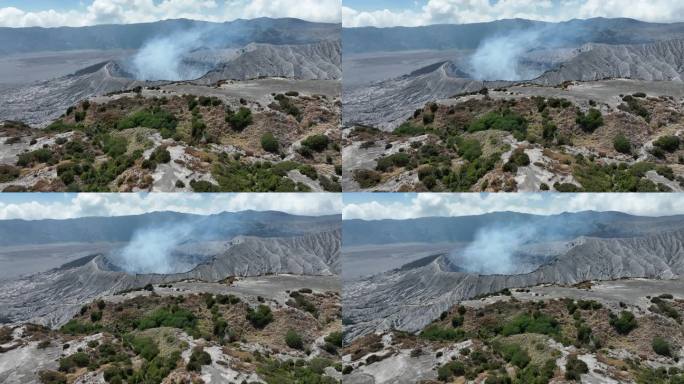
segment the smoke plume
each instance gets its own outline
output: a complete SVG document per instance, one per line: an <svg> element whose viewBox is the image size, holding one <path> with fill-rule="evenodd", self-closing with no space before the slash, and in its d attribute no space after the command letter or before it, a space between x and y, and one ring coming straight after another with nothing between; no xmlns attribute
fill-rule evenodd
<svg viewBox="0 0 684 384"><path fill-rule="evenodd" d="M207 72L208 68L198 65L187 64L186 60L193 51L203 48L217 48L222 45L220 39L226 36L220 37L215 28L204 27L178 31L166 36L161 36L148 41L143 46L132 59L130 71L140 80L167 80L174 81L194 79L199 78Z"/></svg>
<svg viewBox="0 0 684 384"><path fill-rule="evenodd" d="M192 238L193 226L189 224L176 224L172 226L164 226L152 228L147 228L136 231L128 244L116 256L115 263L126 272L131 273L143 274L147 273L166 274L181 272L178 265L174 259L173 252L176 247Z"/></svg>
<svg viewBox="0 0 684 384"><path fill-rule="evenodd" d="M541 29L524 30L507 34L498 36L484 40L470 59L471 75L474 78L480 80L506 80L510 81L525 80L533 78L540 74L526 67L521 63L524 54L532 50L540 47L540 42L543 32Z"/></svg>
<svg viewBox="0 0 684 384"><path fill-rule="evenodd" d="M519 247L532 241L537 237L537 232L533 226L500 226L483 228L476 233L474 241L467 246L464 250L450 256L453 262L458 263L459 267L467 271L486 275L497 274L511 274L516 273L517 269L514 254Z"/></svg>

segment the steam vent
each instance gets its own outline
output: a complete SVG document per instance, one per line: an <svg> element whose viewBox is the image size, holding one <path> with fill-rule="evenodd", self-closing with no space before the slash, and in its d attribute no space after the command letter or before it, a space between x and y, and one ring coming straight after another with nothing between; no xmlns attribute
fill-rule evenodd
<svg viewBox="0 0 684 384"><path fill-rule="evenodd" d="M684 384L684 2L668 0L413 0L143 0L0 0L0 384Z"/></svg>

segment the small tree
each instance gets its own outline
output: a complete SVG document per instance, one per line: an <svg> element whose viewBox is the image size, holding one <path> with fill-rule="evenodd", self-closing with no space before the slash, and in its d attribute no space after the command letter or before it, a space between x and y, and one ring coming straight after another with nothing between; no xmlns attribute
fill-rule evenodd
<svg viewBox="0 0 684 384"><path fill-rule="evenodd" d="M285 341L289 348L298 349L300 350L303 349L304 345L303 341L301 337L296 331L292 330L288 330L285 337Z"/></svg>
<svg viewBox="0 0 684 384"><path fill-rule="evenodd" d="M637 321L635 317L631 312L627 311L622 311L619 317L613 314L611 314L609 322L612 327L620 334L625 335L629 334L630 332L638 326Z"/></svg>
<svg viewBox="0 0 684 384"><path fill-rule="evenodd" d="M261 138L261 145L264 150L268 152L275 153L277 153L279 149L279 145L278 141L271 132L266 132Z"/></svg>
<svg viewBox="0 0 684 384"><path fill-rule="evenodd" d="M227 115L226 120L231 126L234 130L239 131L243 130L253 122L252 114L250 109L245 107L241 107L237 113Z"/></svg>
<svg viewBox="0 0 684 384"><path fill-rule="evenodd" d="M670 344L663 338L658 336L652 340L652 347L654 352L660 355L670 357L672 356L672 352Z"/></svg>
<svg viewBox="0 0 684 384"><path fill-rule="evenodd" d="M320 134L316 134L318 135L313 135L308 137L302 141L302 146L306 147L316 152L320 152L326 149L329 143L329 139L326 135Z"/></svg>
<svg viewBox="0 0 684 384"><path fill-rule="evenodd" d="M621 153L628 154L632 153L631 152L631 142L621 133L615 137L613 141L614 147L615 150Z"/></svg>
<svg viewBox="0 0 684 384"><path fill-rule="evenodd" d="M262 329L273 320L273 316L270 308L266 305L261 305L256 309L250 308L248 312L246 317L255 328Z"/></svg>
<svg viewBox="0 0 684 384"><path fill-rule="evenodd" d="M575 356L572 356L567 359L565 377L568 380L575 380L577 381L581 379L581 374L585 374L588 373L588 367L586 363Z"/></svg>
<svg viewBox="0 0 684 384"><path fill-rule="evenodd" d="M578 111L576 122L584 131L588 132L592 132L604 124L603 118L601 113L598 109L592 108L585 114Z"/></svg>
<svg viewBox="0 0 684 384"><path fill-rule="evenodd" d="M201 367L204 365L208 365L212 363L211 356L205 351L204 351L202 347L195 347L192 351L191 355L187 364L185 368L189 371L201 372Z"/></svg>

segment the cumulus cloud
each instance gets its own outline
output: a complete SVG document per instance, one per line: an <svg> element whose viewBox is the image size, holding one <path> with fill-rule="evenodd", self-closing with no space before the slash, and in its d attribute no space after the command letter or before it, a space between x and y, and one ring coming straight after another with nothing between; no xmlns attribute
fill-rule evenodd
<svg viewBox="0 0 684 384"><path fill-rule="evenodd" d="M406 194L401 200L384 201L371 194L366 195L363 200L346 203L343 209L343 220L356 219L372 220L389 219L406 219L437 216L457 216L476 215L493 212L508 211L545 215L592 210L599 211L615 211L644 216L660 216L684 214L684 197L674 194L646 194L624 193L596 194L592 193L572 194L542 194L538 193L510 194Z"/></svg>
<svg viewBox="0 0 684 384"><path fill-rule="evenodd" d="M90 0L85 8L70 10L59 10L50 9L39 11L27 11L14 7L0 7L0 26L9 27L28 27L37 26L44 27L71 26L75 27L102 24L122 24L159 21L158 20L183 18L219 22L228 21L240 18L273 17L291 17L323 22L341 22L340 0L164 0L160 1L150 0Z"/></svg>
<svg viewBox="0 0 684 384"><path fill-rule="evenodd" d="M40 195L27 195L20 201L7 195L0 195L0 219L23 219L27 220L48 219L62 219L91 216L113 216L134 215L159 211L171 211L206 215L224 212L232 212L248 210L264 211L271 210L293 214L314 216L332 214L340 214L342 209L342 200L339 195L323 193L305 194L284 193L206 194L147 193L133 194L82 194L68 194L60 197Z"/></svg>
<svg viewBox="0 0 684 384"><path fill-rule="evenodd" d="M351 7L343 7L342 13L343 25L347 27L372 26L380 27L399 26L415 26L445 23L467 23L484 22L503 19L521 18L555 22L578 18L607 17L625 17L654 22L671 22L684 20L684 3L679 0L561 0L557 1L547 0L501 0L494 2L487 0L428 0L423 6L416 9L382 9L366 11L358 11Z"/></svg>

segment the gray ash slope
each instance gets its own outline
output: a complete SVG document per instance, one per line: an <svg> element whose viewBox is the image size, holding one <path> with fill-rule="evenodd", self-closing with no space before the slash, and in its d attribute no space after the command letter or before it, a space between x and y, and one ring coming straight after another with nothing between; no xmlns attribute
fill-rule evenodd
<svg viewBox="0 0 684 384"><path fill-rule="evenodd" d="M456 63L448 61L431 65L400 77L361 87L345 90L343 95L344 105L343 121L346 125L357 124L372 126L390 130L399 125L404 121L418 108L423 106L430 101L447 98L460 93L478 91L486 87L498 87L510 84L510 82L487 82L469 78L459 67Z"/></svg>
<svg viewBox="0 0 684 384"><path fill-rule="evenodd" d="M501 29L505 26L510 28L506 33L514 36L517 32L538 31L538 46L548 46L548 49L537 49L525 52L518 59L523 72L540 74L520 81L482 81L471 77L467 58L432 64L407 75L371 84L344 89L345 126L356 124L373 126L390 131L408 118L417 108L421 108L428 102L489 88L499 88L518 83L529 83L556 87L566 81L590 81L614 78L625 78L650 81L681 81L684 70L684 24L651 24L628 19L591 19L555 24L541 23L524 20L506 20L480 24L435 26L431 27L369 30L357 29L343 29L343 43L347 49L363 52L372 52L372 45L361 43L359 36L371 36L387 45L383 50L436 49L458 48L470 53L489 39L505 36ZM402 47L391 43L392 36L411 36ZM443 37L432 36L438 32L453 38L452 42L439 44ZM473 35L467 38L458 33L464 30L472 30ZM424 40L415 37L431 37Z"/></svg>
<svg viewBox="0 0 684 384"><path fill-rule="evenodd" d="M612 78L623 78L652 81L682 81L684 74L684 40L679 39L645 44L631 45L619 45L589 44L582 47L577 55L557 68L550 70L531 82L544 85L556 85L568 81L591 81Z"/></svg>
<svg viewBox="0 0 684 384"><path fill-rule="evenodd" d="M251 44L244 48L237 58L219 65L195 82L201 84L213 84L224 79L244 80L265 77L281 77L308 80L337 80L342 78L341 63L341 42L337 41L326 41L304 45L285 45Z"/></svg>
<svg viewBox="0 0 684 384"><path fill-rule="evenodd" d="M0 42L15 39L32 43L24 45L40 51L43 42L37 42L47 34L53 33L47 40L55 43L49 50L103 49L140 49L147 42L163 36L171 36L175 33L200 31L204 34L218 37L210 38L212 46L198 49L205 52L188 52L179 65L179 71L194 76L187 79L203 85L210 85L222 80L244 80L262 77L283 77L295 79L336 80L341 78L341 47L339 37L340 26L336 24L312 23L296 19L253 19L220 24L198 22L190 20L175 20L127 26L122 31L119 25L63 29L59 28L36 30L32 28L14 29L0 28ZM22 121L33 126L43 127L61 115L69 107L84 99L143 86L153 87L168 84L168 81L145 81L137 79L128 61L123 59L106 62L77 71L73 74L8 89L0 93L0 120L11 120ZM12 44L3 48L9 52L23 52L27 49ZM100 38L74 38L72 34L100 36ZM64 45L61 39L71 39L69 45ZM237 50L237 54L222 54Z"/></svg>
<svg viewBox="0 0 684 384"><path fill-rule="evenodd" d="M566 250L556 255L551 255L545 263L529 273L506 275L486 275L464 272L445 254L422 263L413 263L411 267L403 268L365 279L345 284L343 292L344 314L348 340L376 331L396 329L414 332L423 328L443 312L462 301L486 294L498 292L505 288L531 287L542 284L571 285L585 281L630 278L668 279L684 275L684 218L680 216L661 218L625 217L610 223L604 222L594 229L603 228L603 233L568 239L566 243ZM622 226L632 227L624 232Z"/></svg>
<svg viewBox="0 0 684 384"><path fill-rule="evenodd" d="M222 221L234 229L216 233L209 238L196 240L192 243L181 244L183 253L203 253L205 261L184 273L166 274L136 274L123 272L110 261L107 255L95 254L52 270L17 279L0 282L0 318L5 322L34 322L56 327L69 320L83 304L100 296L143 287L147 284L169 283L188 279L215 282L230 276L259 276L269 274L285 273L299 275L321 275L334 277L340 273L340 263L339 259L341 235L339 216L308 217L292 216L274 212L247 212L241 214L258 218L251 225L246 219L244 229L240 229L237 221L232 225L227 220ZM126 233L119 233L115 230L102 230L83 236L93 238L103 236L126 237ZM61 227L60 222L40 223L37 232ZM126 225L136 223L121 220L113 226L127 232ZM213 220L209 216L203 225L221 225L221 221ZM66 224L67 230L77 230L78 226ZM91 221L82 225L99 226ZM198 227L197 235L202 234L202 227ZM217 249L213 254L206 249ZM280 226L281 231L273 230Z"/></svg>

